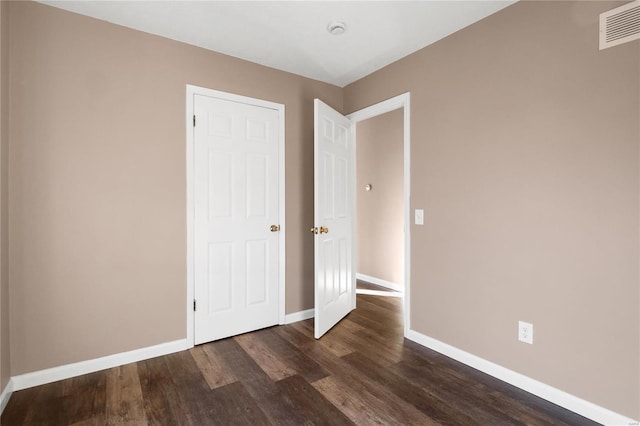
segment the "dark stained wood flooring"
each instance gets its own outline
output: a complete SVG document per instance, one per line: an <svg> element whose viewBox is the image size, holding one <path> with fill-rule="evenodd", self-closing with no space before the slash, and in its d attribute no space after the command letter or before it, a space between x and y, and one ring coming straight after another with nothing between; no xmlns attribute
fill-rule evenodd
<svg viewBox="0 0 640 426"><path fill-rule="evenodd" d="M1 418L2 425L95 425L120 424L143 425L347 425L351 424L370 425L586 425L595 423L405 339L402 335L402 298L357 295L358 308L319 341L313 339L313 320L270 328L199 346L189 350L16 392L12 396Z"/></svg>

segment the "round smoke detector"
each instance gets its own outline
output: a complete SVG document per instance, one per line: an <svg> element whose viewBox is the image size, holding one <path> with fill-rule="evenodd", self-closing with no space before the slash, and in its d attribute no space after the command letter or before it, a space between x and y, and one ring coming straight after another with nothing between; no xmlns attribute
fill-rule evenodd
<svg viewBox="0 0 640 426"><path fill-rule="evenodd" d="M328 24L327 29L328 32L333 35L339 35L343 34L346 30L346 25L344 22L340 21L333 21Z"/></svg>

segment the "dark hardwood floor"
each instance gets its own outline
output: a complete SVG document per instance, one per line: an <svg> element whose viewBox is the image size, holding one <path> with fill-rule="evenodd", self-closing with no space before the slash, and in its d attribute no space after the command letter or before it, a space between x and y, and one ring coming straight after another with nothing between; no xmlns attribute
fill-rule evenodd
<svg viewBox="0 0 640 426"><path fill-rule="evenodd" d="M358 308L319 341L313 339L313 320L270 328L203 345L181 352L20 391L14 393L1 417L1 425L102 425L109 424L156 425L208 425L212 424L289 425L403 424L428 425L586 425L595 423L405 339L402 335L402 299L358 294Z"/></svg>

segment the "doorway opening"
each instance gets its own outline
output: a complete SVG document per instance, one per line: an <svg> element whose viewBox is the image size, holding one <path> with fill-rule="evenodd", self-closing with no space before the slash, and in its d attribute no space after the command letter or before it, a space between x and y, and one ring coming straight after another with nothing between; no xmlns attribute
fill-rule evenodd
<svg viewBox="0 0 640 426"><path fill-rule="evenodd" d="M392 297L403 297L404 226L403 209L403 111L398 109L357 123L356 170L356 239L356 293Z"/></svg>
<svg viewBox="0 0 640 426"><path fill-rule="evenodd" d="M374 178L371 170L356 170L357 180L357 219L356 252L357 256L356 277L359 281L381 286L379 289L361 284L357 287L368 287L357 292L366 293L390 290L401 290L403 297L404 336L410 329L410 129L410 93L406 93L352 113L346 117L353 122L353 130L356 147L356 165L361 166L359 154L384 158L374 162L384 161L385 151L370 146L365 147L366 142L374 142L378 145L390 144L384 148L392 149L392 141L379 141L366 140L373 134L377 140L387 137L401 137L397 153L387 153L389 162L385 164L385 171ZM386 200L376 200L376 189L382 194L401 190L401 196ZM396 127L388 130L390 134L380 135L380 127L386 124ZM364 208L379 209L372 215L359 211ZM375 252L386 239L391 247ZM395 159L401 166L391 164L393 154L401 155L401 159ZM390 182L385 175L395 177L389 179L401 180L401 184ZM393 124L394 120L400 121L399 127ZM376 185L368 180L379 179ZM384 223L392 219L393 223ZM365 273L372 270L372 275Z"/></svg>

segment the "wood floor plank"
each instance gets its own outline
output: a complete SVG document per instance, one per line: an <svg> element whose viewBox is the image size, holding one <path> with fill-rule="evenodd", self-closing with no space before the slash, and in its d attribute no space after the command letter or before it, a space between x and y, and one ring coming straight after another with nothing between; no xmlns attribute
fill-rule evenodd
<svg viewBox="0 0 640 426"><path fill-rule="evenodd" d="M369 405L367 400L362 398L361 394L353 391L345 386L340 380L330 376L313 383L313 386L321 393L335 406L340 410L352 421L356 424L374 424L378 425L391 424L393 419L385 415L380 415L373 407Z"/></svg>
<svg viewBox="0 0 640 426"><path fill-rule="evenodd" d="M356 315L351 314L346 318L364 328L374 330L382 335L392 336L402 332L403 328L402 324L399 322L393 322L378 318L372 319L375 315L373 313L369 313L364 310Z"/></svg>
<svg viewBox="0 0 640 426"><path fill-rule="evenodd" d="M289 326L303 335L316 342L338 357L353 352L355 349L351 347L342 340L336 336L325 334L320 340L316 340L313 336L314 336L313 328L307 327L308 322L303 321L291 324Z"/></svg>
<svg viewBox="0 0 640 426"><path fill-rule="evenodd" d="M385 346L396 351L401 351L404 346L404 338L401 332L398 332L391 335L381 334L376 330L366 328L354 334L359 337L369 342Z"/></svg>
<svg viewBox="0 0 640 426"><path fill-rule="evenodd" d="M145 412L150 425L162 425L166 424L177 425L188 425L187 415L179 403L180 399L177 393L175 384L172 379L165 357L158 357L147 360L138 362L138 372L143 396Z"/></svg>
<svg viewBox="0 0 640 426"><path fill-rule="evenodd" d="M18 391L13 393L6 406L0 419L1 426L20 425L27 424L25 420L28 412L33 403L38 392L41 387L34 387Z"/></svg>
<svg viewBox="0 0 640 426"><path fill-rule="evenodd" d="M329 373L331 378L339 378L343 385L346 393L364 395L368 395L367 404L383 407L396 414L392 415L405 421L395 422L395 424L435 424L427 415L422 415L415 407L393 394L384 386L370 380L345 362L343 358L338 357L318 345L309 345L304 341L294 340L304 348L306 354L317 362ZM335 400L329 396L324 395L330 400L335 404ZM410 420L420 418L419 422ZM354 417L348 416L355 422ZM314 387L317 382L313 382ZM320 388L319 390L328 390Z"/></svg>
<svg viewBox="0 0 640 426"><path fill-rule="evenodd" d="M292 326L298 329L299 331L312 336L314 335L314 319L310 319L306 320L300 321L290 324Z"/></svg>
<svg viewBox="0 0 640 426"><path fill-rule="evenodd" d="M378 316L392 319L399 322L403 322L402 307L402 299L367 295L362 295L358 299L358 308L366 308L377 313Z"/></svg>
<svg viewBox="0 0 640 426"><path fill-rule="evenodd" d="M385 313L380 307L363 300L358 302L361 305L353 312L348 317L352 321L357 323L363 328L368 328L376 330L381 333L385 334L394 334L403 328L403 320L401 316L396 316Z"/></svg>
<svg viewBox="0 0 640 426"><path fill-rule="evenodd" d="M191 354L206 380L211 389L215 389L236 382L237 380L232 370L226 368L221 364L219 356L216 352L216 345L210 343L197 346L191 349Z"/></svg>
<svg viewBox="0 0 640 426"><path fill-rule="evenodd" d="M247 391L256 401L272 424L277 425L302 425L308 420L299 409L298 405L281 390L243 349L234 339L226 339L215 343L216 349L222 364L227 368L234 371L237 378L245 387Z"/></svg>
<svg viewBox="0 0 640 426"><path fill-rule="evenodd" d="M308 424L309 418L303 409L305 405L296 397L292 397L286 387L273 381L243 349L234 339L227 339L215 343L223 365L236 372L236 378L246 387L247 391L257 402L272 424L281 425L297 425Z"/></svg>
<svg viewBox="0 0 640 426"><path fill-rule="evenodd" d="M483 392L490 393L501 402L505 399L517 401L523 410L537 417L542 417L544 423L558 425L590 425L594 426L598 424L579 415L531 394L525 391L470 367L461 364L441 354L436 353L414 342L406 342L413 352L429 353L429 357L422 357L411 365L419 365L427 361L433 363L435 367L444 369L451 374L456 374L463 380L471 384L470 386L483 388Z"/></svg>
<svg viewBox="0 0 640 426"><path fill-rule="evenodd" d="M98 414L100 415L93 416L90 418L85 420L72 423L69 424L69 426L103 426L107 424L108 424L104 414Z"/></svg>
<svg viewBox="0 0 640 426"><path fill-rule="evenodd" d="M345 402L345 407L339 407L353 421L357 423L363 418L353 415L355 408L363 404L367 405L371 412L370 418L395 418L394 424L433 424L429 418L421 413L414 407L398 398L383 387L370 380L364 375L360 374L340 358L329 352L324 350L317 345L313 345L306 348L306 354L312 358L328 372L331 378L340 378L340 388L348 395L354 395L355 400ZM318 385L318 390L336 405L337 399L325 393L331 391L333 382L325 379L320 379L324 384ZM381 407L385 407L387 412L384 416L376 414ZM311 384L316 387L317 381ZM360 404L354 403L359 400Z"/></svg>
<svg viewBox="0 0 640 426"><path fill-rule="evenodd" d="M378 364L382 366L389 366L401 360L402 358L402 352L396 347L388 345L378 345L374 347L366 336L356 333L352 333L343 328L333 327L335 328L327 332L340 338L349 346L368 357L370 361Z"/></svg>
<svg viewBox="0 0 640 426"><path fill-rule="evenodd" d="M275 384L264 371L260 367L242 348L233 338L221 340L215 343L217 352L220 357L220 362L228 369L233 371L238 380L242 382L252 397L257 400L262 399L267 399L271 396L279 392Z"/></svg>
<svg viewBox="0 0 640 426"><path fill-rule="evenodd" d="M106 386L107 390L106 401L106 419L108 424L146 425L147 421L141 387L137 368L137 364L133 363L109 369L106 373Z"/></svg>
<svg viewBox="0 0 640 426"><path fill-rule="evenodd" d="M105 370L98 372L87 374L62 381L63 407L66 421L72 424L81 423L86 421L90 423L97 418L105 418L106 413L107 393L107 375Z"/></svg>
<svg viewBox="0 0 640 426"><path fill-rule="evenodd" d="M460 411L455 403L455 399L450 401L443 397L437 392L428 392L416 385L411 381L404 377L394 372L371 363L369 359L358 353L354 353L342 358L351 368L360 372L375 382L381 385L397 396L414 406L430 418L441 424L446 425L475 424L474 417L464 411Z"/></svg>
<svg viewBox="0 0 640 426"><path fill-rule="evenodd" d="M356 424L377 424L381 425L396 424L439 425L410 404L391 398L386 393L381 397L372 393L367 389L353 389L346 383L334 376L330 376L312 383L314 387Z"/></svg>
<svg viewBox="0 0 640 426"><path fill-rule="evenodd" d="M337 329L347 331L354 334L365 329L365 327L359 324L352 319L358 315L348 315L339 323L341 327L337 327Z"/></svg>
<svg viewBox="0 0 640 426"><path fill-rule="evenodd" d="M258 426L271 424L267 417L258 404L250 395L241 382L235 382L228 385L211 390L211 396L215 403L211 407L213 421L208 424L230 425L234 424L243 425L253 425Z"/></svg>
<svg viewBox="0 0 640 426"><path fill-rule="evenodd" d="M63 403L62 382L58 381L47 385L39 386L34 398L28 410L23 424L44 425L56 425L64 423L64 413L62 407Z"/></svg>
<svg viewBox="0 0 640 426"><path fill-rule="evenodd" d="M541 425L547 423L537 419L533 419L521 410L516 410L518 414L514 415L503 404L489 403L485 390L477 387L468 382L456 380L450 375L443 376L439 374L439 369L426 369L399 363L391 369L431 394L437 393L447 400L455 400L458 407L487 423L496 424L500 423ZM446 382L446 386L441 385ZM513 408L513 403L509 402Z"/></svg>
<svg viewBox="0 0 640 426"><path fill-rule="evenodd" d="M276 383L283 395L287 397L295 408L305 419L305 424L334 426L355 424L336 407L332 404L319 392L301 376L296 375L280 381Z"/></svg>
<svg viewBox="0 0 640 426"><path fill-rule="evenodd" d="M300 349L304 349L306 347L315 343L316 341L311 335L303 333L294 328L293 324L290 324L282 326L273 328L274 332L281 336L282 338L286 340L291 344Z"/></svg>
<svg viewBox="0 0 640 426"><path fill-rule="evenodd" d="M314 361L293 345L283 338L272 329L264 329L256 333L256 337L264 343L271 351L276 356L286 364L299 375L305 378L309 382L313 382L329 375L326 371Z"/></svg>
<svg viewBox="0 0 640 426"><path fill-rule="evenodd" d="M520 389L470 367L461 364L450 358L409 340L405 340L402 364L417 367L428 365L433 373L442 375L444 381L452 385L456 383L469 389L474 389L483 401L479 401L479 405L486 404L493 407L501 407L507 401L513 411L517 405L513 415L528 424L581 425L597 425L597 424L575 413L569 411Z"/></svg>
<svg viewBox="0 0 640 426"><path fill-rule="evenodd" d="M243 348L272 380L277 381L291 376L297 373L295 369L291 368L274 352L260 339L258 331L254 333L249 333L234 337L234 340Z"/></svg>
<svg viewBox="0 0 640 426"><path fill-rule="evenodd" d="M379 306L385 308L385 310L390 310L389 314L403 318L403 311L404 299L399 297L384 297L369 295L360 295L358 298L358 302L363 301L369 302Z"/></svg>
<svg viewBox="0 0 640 426"><path fill-rule="evenodd" d="M474 389L480 400L480 405L487 404L493 407L513 412L513 416L520 418L527 424L541 424L568 425L576 424L585 425L598 425L596 423L522 390L470 367L458 363L450 358L437 353L431 354L432 351L412 342L408 342L407 346L411 346L411 351L429 353L429 357L412 358L412 362L402 361L403 365L418 366L428 364L432 370L448 376L443 379L452 384L457 383L467 383L469 389Z"/></svg>
<svg viewBox="0 0 640 426"><path fill-rule="evenodd" d="M197 425L216 424L219 420L216 416L216 407L215 390L211 390L203 375L189 351L184 351L166 356L166 361L173 381L176 387L176 393L179 397L180 405L186 414L189 425ZM233 342L229 338L224 340Z"/></svg>

